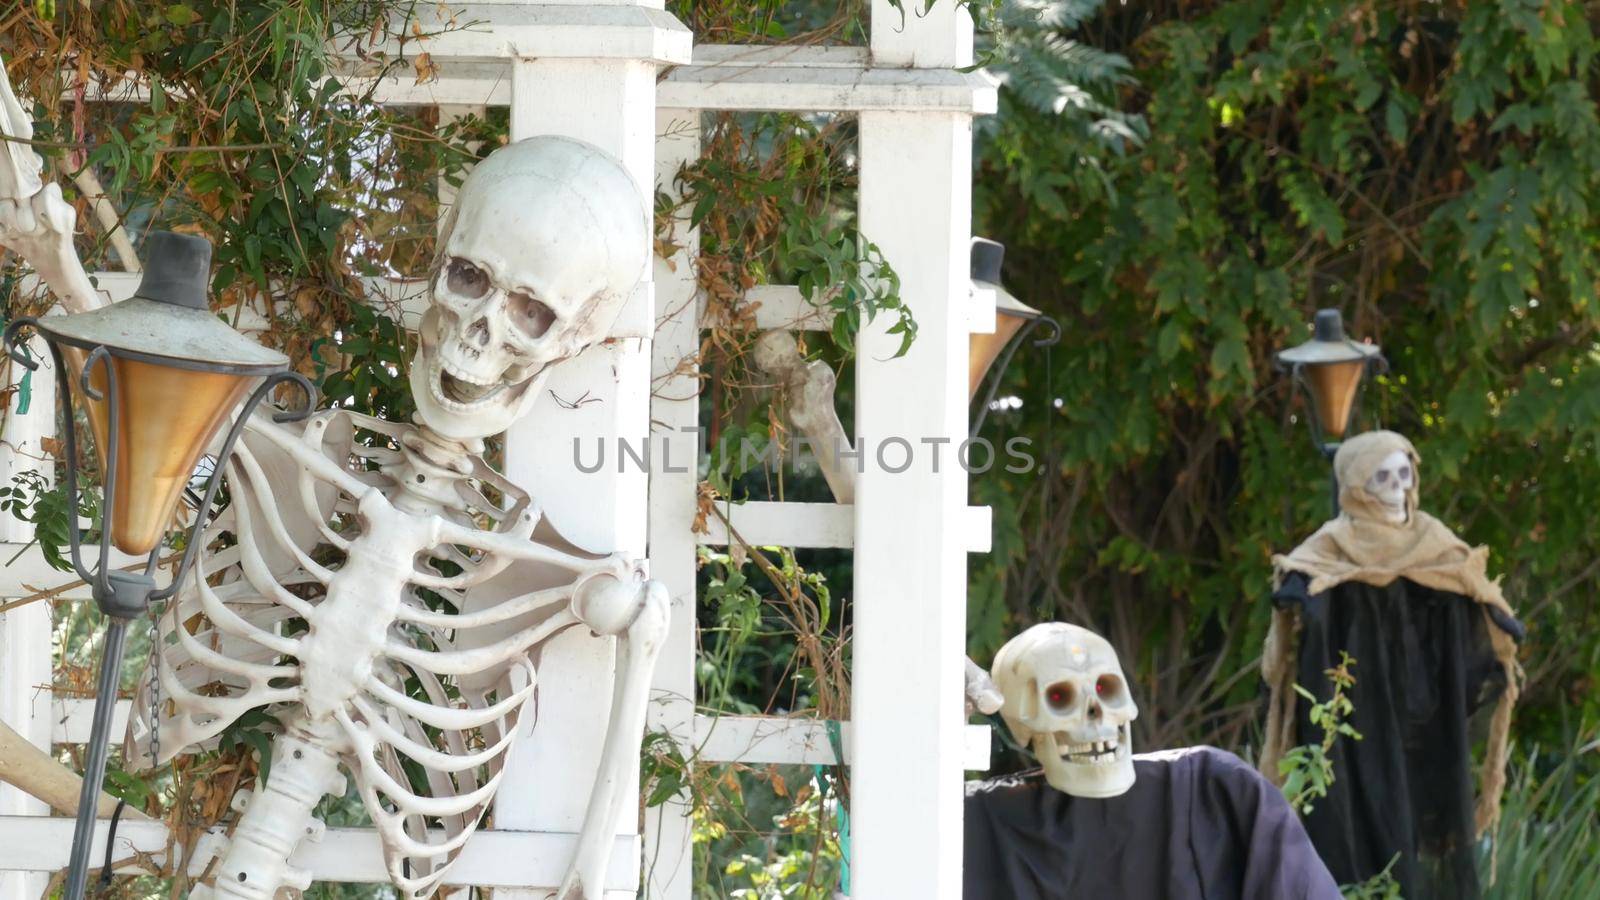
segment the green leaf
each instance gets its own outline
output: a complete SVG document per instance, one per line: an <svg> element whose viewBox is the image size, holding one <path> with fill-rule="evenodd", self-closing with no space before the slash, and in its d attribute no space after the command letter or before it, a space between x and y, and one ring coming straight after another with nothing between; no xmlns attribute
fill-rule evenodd
<svg viewBox="0 0 1600 900"><path fill-rule="evenodd" d="M180 3L166 6L163 13L166 20L171 24L182 27L192 24L200 19L199 14L189 5Z"/></svg>

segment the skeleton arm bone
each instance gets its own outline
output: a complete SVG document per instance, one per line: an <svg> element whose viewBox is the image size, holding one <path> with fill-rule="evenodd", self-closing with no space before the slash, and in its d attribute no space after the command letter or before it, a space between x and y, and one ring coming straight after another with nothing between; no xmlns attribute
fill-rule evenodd
<svg viewBox="0 0 1600 900"><path fill-rule="evenodd" d="M562 551L531 541L515 532L491 532L476 530L441 519L439 537L441 542L453 544L504 557L507 561L523 561L558 566L576 575L588 574L592 575L607 574L619 579L627 579L635 573L637 564L618 554L595 557L587 557ZM539 517L535 511L528 509L521 514L527 522L534 522Z"/></svg>
<svg viewBox="0 0 1600 900"><path fill-rule="evenodd" d="M639 764L639 740L645 726L651 675L669 624L670 602L665 586L658 582L608 585L597 579L593 589L574 598L576 613L597 633L617 635L616 665L611 710L600 760L574 859L556 896L560 900L597 900L603 896L605 870L617 824L628 798L623 794Z"/></svg>
<svg viewBox="0 0 1600 900"><path fill-rule="evenodd" d="M787 390L790 418L812 446L814 456L837 502L843 504L854 503L856 472L843 463L842 451L851 445L835 407L836 375L822 362L807 363L801 356L795 338L785 331L769 331L759 338L754 353L757 365Z"/></svg>
<svg viewBox="0 0 1600 900"><path fill-rule="evenodd" d="M40 178L43 162L27 143L33 137L32 123L12 90L0 58L0 246L24 257L70 312L84 312L106 304L106 300L95 290L73 246L73 230L77 218L73 207L64 201L58 184L44 184Z"/></svg>
<svg viewBox="0 0 1600 900"><path fill-rule="evenodd" d="M787 389L790 419L811 444L820 468L837 502L843 504L853 504L857 473L844 463L839 451L850 445L835 404L836 377L830 368L819 362L806 363L800 354L794 337L786 331L769 331L758 339L755 354L756 364ZM967 657L965 684L965 705L969 717L976 711L987 715L999 711L1003 698L986 672Z"/></svg>

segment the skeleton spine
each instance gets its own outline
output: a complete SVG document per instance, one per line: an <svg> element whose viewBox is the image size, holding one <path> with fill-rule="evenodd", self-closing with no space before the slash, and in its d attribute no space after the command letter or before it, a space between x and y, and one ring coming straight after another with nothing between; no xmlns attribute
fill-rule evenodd
<svg viewBox="0 0 1600 900"><path fill-rule="evenodd" d="M328 745L334 736L330 721L312 722L302 713L293 720L286 732L274 741L269 779L253 791L239 823L214 870L216 885L213 894L196 889L191 898L234 898L238 900L273 900L282 885L304 890L310 885L310 874L291 868L287 860L303 838L320 836L324 825L311 814L324 794L344 794L345 778L339 771L339 755Z"/></svg>

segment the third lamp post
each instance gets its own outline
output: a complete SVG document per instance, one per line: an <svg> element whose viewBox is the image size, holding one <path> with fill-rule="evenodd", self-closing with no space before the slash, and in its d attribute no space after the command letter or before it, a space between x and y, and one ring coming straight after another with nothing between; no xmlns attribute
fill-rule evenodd
<svg viewBox="0 0 1600 900"><path fill-rule="evenodd" d="M1276 353L1276 363L1306 392L1311 408L1307 418L1313 442L1326 459L1331 460L1355 419L1362 387L1368 375L1387 372L1387 362L1378 345L1353 341L1346 336L1340 311L1336 309L1321 309L1315 315L1312 339ZM1334 485L1334 507L1337 512L1338 486Z"/></svg>

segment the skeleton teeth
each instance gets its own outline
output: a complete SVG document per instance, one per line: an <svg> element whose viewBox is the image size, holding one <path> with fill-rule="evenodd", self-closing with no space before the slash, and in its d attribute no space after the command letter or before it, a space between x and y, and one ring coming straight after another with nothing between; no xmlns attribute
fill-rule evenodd
<svg viewBox="0 0 1600 900"><path fill-rule="evenodd" d="M1081 763L1098 764L1108 764L1116 761L1119 757L1120 741L1115 739L1085 742L1071 742L1065 733L1057 731L1055 738L1057 749L1062 758Z"/></svg>
<svg viewBox="0 0 1600 900"><path fill-rule="evenodd" d="M506 387L503 383L488 381L470 376L436 356L432 368L436 387L434 399L451 412L466 412L499 394Z"/></svg>

